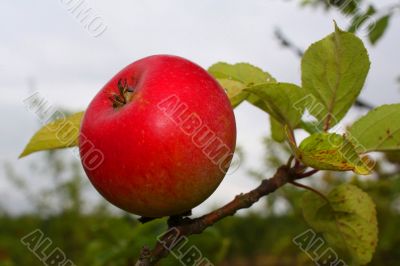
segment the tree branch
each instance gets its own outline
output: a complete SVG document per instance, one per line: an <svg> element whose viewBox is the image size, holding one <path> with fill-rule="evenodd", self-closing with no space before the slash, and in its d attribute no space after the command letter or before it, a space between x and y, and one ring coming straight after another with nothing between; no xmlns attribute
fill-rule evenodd
<svg viewBox="0 0 400 266"><path fill-rule="evenodd" d="M167 256L173 247L177 245L176 240L182 237L201 233L208 227L228 216L234 215L238 210L248 208L251 206L261 198L275 191L287 183L300 178L299 174L296 173L295 168L291 168L286 165L283 165L277 169L276 173L270 179L264 179L258 187L247 193L238 195L230 202L224 206L205 215L194 219L184 218L177 219L177 217L168 221L169 229L174 228L175 235L172 238L170 234L164 234L158 241L155 247L151 251L146 247L143 248L139 259L136 264L136 266L145 266L154 265L161 259Z"/></svg>

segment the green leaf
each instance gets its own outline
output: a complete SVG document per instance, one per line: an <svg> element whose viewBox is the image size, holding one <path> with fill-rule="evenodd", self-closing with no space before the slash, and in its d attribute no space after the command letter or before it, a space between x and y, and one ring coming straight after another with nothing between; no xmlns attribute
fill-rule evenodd
<svg viewBox="0 0 400 266"><path fill-rule="evenodd" d="M371 43L372 44L376 44L376 43L384 34L389 24L390 16L391 15L386 15L377 20L378 21L374 24L370 25L369 30L369 34L368 36Z"/></svg>
<svg viewBox="0 0 400 266"><path fill-rule="evenodd" d="M378 232L376 212L374 203L367 193L355 186L350 184L342 184L331 191L327 197L328 201L311 192L306 192L302 200L303 210L303 214L306 221L317 233L321 233L331 248L340 253L344 253L351 261L345 261L350 265L363 265L370 262L378 241Z"/></svg>
<svg viewBox="0 0 400 266"><path fill-rule="evenodd" d="M316 133L303 140L299 147L297 157L306 165L318 169L323 170L346 171L353 171L358 174L366 175L370 173L372 166L369 162L369 157L360 157L357 153L353 144L348 140L342 136L337 134L323 133Z"/></svg>
<svg viewBox="0 0 400 266"><path fill-rule="evenodd" d="M370 63L367 52L361 40L351 33L344 32L336 26L335 32L318 42L311 45L305 53L303 57L301 65L302 73L302 87L310 94L306 97L312 99L307 102L307 107L311 114L315 116L320 121L324 121L326 128L332 127L342 119L355 101L363 86L369 70Z"/></svg>
<svg viewBox="0 0 400 266"><path fill-rule="evenodd" d="M276 82L274 78L268 73L259 68L247 63L238 63L234 65L222 62L220 62L211 66L208 71L211 75L217 79L217 80L226 91L233 107L237 106L249 96L248 92L243 91L246 87L258 84L262 84L272 82Z"/></svg>
<svg viewBox="0 0 400 266"><path fill-rule="evenodd" d="M323 128L321 128L321 124L318 122L312 122L300 121L299 127L303 129L310 134L318 133L323 132Z"/></svg>
<svg viewBox="0 0 400 266"><path fill-rule="evenodd" d="M259 84L271 82L275 82L275 79L268 73L259 68L247 63L238 63L234 65L222 62L220 62L211 66L207 71L217 79L228 79L237 81L242 83L246 86Z"/></svg>
<svg viewBox="0 0 400 266"><path fill-rule="evenodd" d="M38 131L35 134L31 139L19 157L20 158L24 157L34 152L46 150L50 150L55 149L72 147L78 145L78 140L80 128L80 125L84 112L79 112L65 118L58 119L44 126Z"/></svg>
<svg viewBox="0 0 400 266"><path fill-rule="evenodd" d="M248 95L248 93L244 93L243 90L246 86L242 83L238 81L227 79L217 79L217 80L220 84L226 91L229 99L233 108L237 107L241 102L245 100Z"/></svg>
<svg viewBox="0 0 400 266"><path fill-rule="evenodd" d="M348 31L353 33L355 32L362 27L362 26L370 17L376 13L376 10L373 5L369 5L368 9L362 14L357 14L357 15L353 17L351 25L348 29Z"/></svg>
<svg viewBox="0 0 400 266"><path fill-rule="evenodd" d="M304 97L304 90L297 86L293 84L287 83L270 83L268 84L264 84L252 86L244 90L250 92L258 97L258 99L264 103L264 105L260 106L263 110L267 112L278 122L283 125L287 125L293 130L299 123L302 115L304 111L304 106L299 106L294 107L296 102L297 102Z"/></svg>
<svg viewBox="0 0 400 266"><path fill-rule="evenodd" d="M364 153L372 151L400 150L400 104L393 104L389 105L384 105L372 110L353 124L348 131L348 137L352 142L356 144L357 151L360 153Z"/></svg>
<svg viewBox="0 0 400 266"><path fill-rule="evenodd" d="M271 135L272 139L278 142L283 142L286 138L286 133L284 128L277 120L272 117L270 117L270 123Z"/></svg>
<svg viewBox="0 0 400 266"><path fill-rule="evenodd" d="M245 94L246 92L247 98L246 96L246 101L262 110L263 111L267 110L268 108L263 100L261 99L256 95L247 91L244 91Z"/></svg>

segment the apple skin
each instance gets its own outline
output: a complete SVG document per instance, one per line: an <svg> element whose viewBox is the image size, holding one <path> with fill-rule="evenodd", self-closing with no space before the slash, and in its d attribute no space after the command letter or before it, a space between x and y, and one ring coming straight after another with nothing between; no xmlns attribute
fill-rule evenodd
<svg viewBox="0 0 400 266"><path fill-rule="evenodd" d="M155 55L144 58L129 65L112 78L93 99L85 113L81 126L79 149L85 171L91 182L103 197L116 206L134 214L146 217L157 217L178 215L190 210L201 203L213 193L223 179L232 158L236 142L236 125L232 108L225 92L215 79L199 66L181 57L166 55ZM124 80L133 92L129 102L116 109L109 95L119 94L118 83ZM89 167L91 156L86 147L92 145L102 153L104 160L96 167ZM217 163L218 158L222 159Z"/></svg>

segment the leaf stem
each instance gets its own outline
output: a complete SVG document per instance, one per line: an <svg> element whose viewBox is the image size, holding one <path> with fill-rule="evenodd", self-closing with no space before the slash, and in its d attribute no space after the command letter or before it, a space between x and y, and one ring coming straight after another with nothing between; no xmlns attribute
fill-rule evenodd
<svg viewBox="0 0 400 266"><path fill-rule="evenodd" d="M292 155L291 155L287 162L286 166L289 168L291 168L292 163L295 157Z"/></svg>
<svg viewBox="0 0 400 266"><path fill-rule="evenodd" d="M329 199L323 194L317 190L313 188L303 184L299 183L295 181L290 181L289 183L293 184L295 186L303 188L312 192L316 194L322 198L326 201L329 202Z"/></svg>
<svg viewBox="0 0 400 266"><path fill-rule="evenodd" d="M298 178L296 179L300 179L305 178L313 175L318 172L320 171L318 169L314 169L312 170L311 170L307 172L299 174L297 174L297 176Z"/></svg>

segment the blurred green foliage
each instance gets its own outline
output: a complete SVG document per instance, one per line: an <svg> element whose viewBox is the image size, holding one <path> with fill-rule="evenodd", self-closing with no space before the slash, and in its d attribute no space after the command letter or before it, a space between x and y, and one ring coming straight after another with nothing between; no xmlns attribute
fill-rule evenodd
<svg viewBox="0 0 400 266"><path fill-rule="evenodd" d="M346 18L350 21L347 31L356 33L361 31L365 31L370 43L374 45L381 39L390 25L390 21L393 16L397 15L400 5L398 2L394 1L391 3L384 3L377 4L378 1L350 0L300 0L301 6L311 6L315 8L321 7L325 10L334 9L338 11Z"/></svg>
<svg viewBox="0 0 400 266"><path fill-rule="evenodd" d="M21 242L21 238L37 229L41 230L52 242L51 246L43 252L48 255L54 248L59 247L71 261L78 265L111 266L134 265L142 246L153 246L158 236L167 230L165 219L156 220L140 225L135 216L122 212L111 211L104 201L88 209L83 194L87 182L81 171L78 160L65 161L65 153L49 152L38 162L32 166L32 175L47 175L53 178L53 187L47 189L35 197L28 187L24 185L24 177L17 175L12 167L6 166L7 177L28 196L35 207L34 213L18 216L12 216L3 210L0 216L0 266L23 265L45 265ZM202 234L189 237L188 242L175 249L179 255L193 246L197 247L205 258L218 265L311 265L311 260L291 240L309 228L302 218L300 203L303 191L291 186L286 187L265 198L263 207L249 210L244 214L226 218ZM371 265L396 265L400 258L398 226L400 222L400 176L398 172L400 165L398 156L392 152L387 156L391 159L382 158L378 164L377 178L367 180L363 177L349 176L332 172L324 172L310 179L311 185L325 191L338 184L347 181L357 185L372 196L377 206L379 223L379 241L377 250ZM255 179L269 175L269 171L281 163L288 155L287 147L267 139L264 143L266 148L265 168L249 173ZM181 265L177 258L171 255L159 265ZM393 172L383 172L389 164Z"/></svg>

